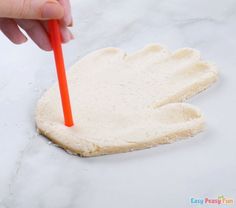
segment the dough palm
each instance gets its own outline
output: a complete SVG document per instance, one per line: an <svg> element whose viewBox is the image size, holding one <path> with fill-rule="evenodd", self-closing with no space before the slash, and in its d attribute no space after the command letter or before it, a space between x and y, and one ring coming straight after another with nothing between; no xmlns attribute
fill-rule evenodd
<svg viewBox="0 0 236 208"><path fill-rule="evenodd" d="M68 74L68 78L71 95L73 112L75 119L77 125L72 128L68 128L63 125L63 115L61 111L59 94L57 85L53 86L41 99L38 106L36 119L37 125L40 132L63 147L84 156L91 156L103 154L122 152L149 147L164 143L169 143L178 139L193 135L202 130L204 121L202 115L198 109L189 104L179 103L205 89L217 79L217 74L213 65L207 63L200 60L200 55L198 51L191 49L182 49L177 51L173 54L164 48L158 45L150 45L135 53L127 55L121 50L114 48L108 48L97 51L87 56L73 66L71 71Z"/></svg>

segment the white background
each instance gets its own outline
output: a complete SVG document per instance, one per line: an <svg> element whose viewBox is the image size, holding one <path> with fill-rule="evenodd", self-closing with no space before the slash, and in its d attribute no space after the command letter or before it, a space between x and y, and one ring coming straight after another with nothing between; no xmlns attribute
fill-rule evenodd
<svg viewBox="0 0 236 208"><path fill-rule="evenodd" d="M204 58L217 64L220 74L220 81L208 90L193 98L189 102L201 108L206 117L207 123L207 130L193 138L172 144L136 152L91 158L86 159L70 155L58 148L49 144L48 140L36 133L34 122L34 112L37 101L43 93L56 79L53 57L51 53L44 52L37 48L31 41L21 46L16 46L9 42L4 36L0 34L0 208L40 208L44 207L71 208L101 208L108 207L117 208L126 207L144 208L198 207L190 204L190 198L210 197L214 198L222 195L236 199L236 124L236 109L236 0L122 0L118 1L106 0L73 0L74 27L73 31L76 37L74 41L64 46L64 51L67 68L87 53L99 48L111 46L119 47L129 52L141 48L145 45L152 42L164 44L173 50L183 47L192 47L200 50ZM216 207L215 204L208 207Z"/></svg>

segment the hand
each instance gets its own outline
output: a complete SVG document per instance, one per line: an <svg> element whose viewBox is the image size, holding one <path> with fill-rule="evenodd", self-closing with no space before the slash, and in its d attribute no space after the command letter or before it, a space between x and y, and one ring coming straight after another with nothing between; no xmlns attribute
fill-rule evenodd
<svg viewBox="0 0 236 208"><path fill-rule="evenodd" d="M60 19L60 27L63 44L73 39L73 34L69 31L68 27L72 26L72 20L71 9L69 0L5 0L0 0L0 29L13 43L17 44L21 44L27 41L27 37L20 31L19 27L23 29L34 42L42 49L48 51L52 50L50 42L48 35L47 24L46 20L53 19Z"/></svg>

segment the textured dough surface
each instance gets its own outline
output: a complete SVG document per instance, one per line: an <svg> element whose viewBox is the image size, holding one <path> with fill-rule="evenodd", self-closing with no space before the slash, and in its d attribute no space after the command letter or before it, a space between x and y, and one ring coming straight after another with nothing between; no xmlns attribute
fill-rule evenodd
<svg viewBox="0 0 236 208"><path fill-rule="evenodd" d="M159 144L170 143L177 140L191 136L201 131L204 126L204 121L203 116L197 108L189 104L181 102L207 88L217 80L217 73L214 65L205 62L200 59L200 53L193 49L187 48L181 49L173 53L160 45L152 44L132 54L126 54L122 50L115 48L107 48L96 51L86 56L75 64L68 73L68 81L73 112L75 122L75 126L70 128L64 126L58 85L56 84L46 92L38 102L36 113L36 124L39 132L62 147L82 156L91 156L123 152L155 146Z"/></svg>

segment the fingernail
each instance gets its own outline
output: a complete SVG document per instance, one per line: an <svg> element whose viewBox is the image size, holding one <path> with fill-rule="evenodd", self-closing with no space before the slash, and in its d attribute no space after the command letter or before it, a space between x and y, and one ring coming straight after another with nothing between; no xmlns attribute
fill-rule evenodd
<svg viewBox="0 0 236 208"><path fill-rule="evenodd" d="M22 39L22 43L24 43L28 41L27 37L24 37L24 39Z"/></svg>
<svg viewBox="0 0 236 208"><path fill-rule="evenodd" d="M70 40L74 40L75 38L73 34L72 33L71 31L70 34Z"/></svg>
<svg viewBox="0 0 236 208"><path fill-rule="evenodd" d="M70 41L71 40L71 36L69 31L66 31L63 37L63 42L66 43Z"/></svg>
<svg viewBox="0 0 236 208"><path fill-rule="evenodd" d="M70 24L69 22L68 27L72 27L73 25L73 19L71 19Z"/></svg>
<svg viewBox="0 0 236 208"><path fill-rule="evenodd" d="M65 16L65 20L64 21L66 26L71 27L73 24L72 15L67 15L69 16Z"/></svg>
<svg viewBox="0 0 236 208"><path fill-rule="evenodd" d="M22 44L26 42L27 42L28 39L24 36L25 37L21 37L19 40L18 44Z"/></svg>
<svg viewBox="0 0 236 208"><path fill-rule="evenodd" d="M52 18L58 19L62 18L64 14L64 10L60 4L55 2L48 2L43 5L41 14L42 18L49 19L54 19Z"/></svg>

